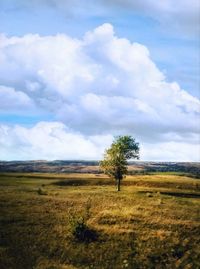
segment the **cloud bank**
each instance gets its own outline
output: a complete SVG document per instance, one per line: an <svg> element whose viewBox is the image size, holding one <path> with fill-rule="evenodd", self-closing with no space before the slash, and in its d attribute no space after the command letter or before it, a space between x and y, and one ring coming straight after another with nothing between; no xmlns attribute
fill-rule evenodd
<svg viewBox="0 0 200 269"><path fill-rule="evenodd" d="M52 160L59 159L90 159L90 160L99 158L99 156L103 154L105 147L109 145L112 141L112 136L108 135L102 136L92 136L86 137L79 133L72 132L63 124L59 122L40 122L34 126L29 128L18 125L12 126L4 125L0 125L0 146L1 150L0 155L0 159L4 159L7 155L7 159L14 160L19 159L19 155L21 160L44 159Z"/></svg>
<svg viewBox="0 0 200 269"><path fill-rule="evenodd" d="M113 135L95 135L85 136L80 133L72 131L63 124L59 122L41 122L32 127L24 127L19 125L11 126L0 124L0 160L31 160L36 159L53 160L57 159L82 160L97 160L102 158L104 150L113 142ZM164 142L155 144L145 143L141 144L141 160L168 161L189 161L193 160L195 161L199 160L199 153L197 152L196 145L183 142Z"/></svg>
<svg viewBox="0 0 200 269"><path fill-rule="evenodd" d="M75 145L72 150L60 147L64 140L68 144L68 132L75 135L74 144L80 138L81 142L91 146L93 153L85 156L96 158L101 154L104 143L97 149L96 143L90 145L92 137L99 137L100 140L109 137L109 143L114 135L125 134L131 134L144 143L162 145L162 143L175 143L174 148L180 147L189 150L188 144L193 148L193 154L197 160L197 145L199 141L199 131L200 127L197 123L200 110L200 101L185 91L175 82L169 82L151 59L149 50L144 45L137 43L132 43L127 39L117 37L111 24L105 24L89 32L81 39L74 39L64 34L53 36L26 35L22 37L9 37L0 35L0 110L4 110L8 113L20 113L25 110L27 115L37 114L41 111L51 115L53 121L58 122L56 126L63 135L58 135L54 148L60 149L61 155L55 150L55 156L48 151L43 155L58 157L69 151L72 159L75 152L80 158L84 157ZM9 128L8 137L10 132L11 142L15 137L18 142L20 136L16 134L16 127L1 127ZM33 129L22 131L32 133L35 128L39 134L40 125L36 125ZM183 150L182 159L188 158L187 150ZM29 145L32 153L35 143L29 141ZM48 132L44 132L47 141L51 142ZM40 149L41 157L45 149ZM145 155L150 158L149 152ZM49 123L51 128L53 123Z"/></svg>

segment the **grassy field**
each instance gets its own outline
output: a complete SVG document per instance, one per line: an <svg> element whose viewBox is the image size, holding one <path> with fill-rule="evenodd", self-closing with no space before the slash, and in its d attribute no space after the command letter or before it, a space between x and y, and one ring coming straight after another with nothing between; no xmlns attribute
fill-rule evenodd
<svg viewBox="0 0 200 269"><path fill-rule="evenodd" d="M114 182L103 175L87 174L39 174L1 173L0 178L0 269L7 269L64 269L87 268L101 268L105 269L120 268L171 268L200 268L200 180L194 178L171 173L129 176L123 180L121 192L116 192ZM73 234L72 220L75 222L82 217L88 228L95 235L88 240L78 240Z"/></svg>

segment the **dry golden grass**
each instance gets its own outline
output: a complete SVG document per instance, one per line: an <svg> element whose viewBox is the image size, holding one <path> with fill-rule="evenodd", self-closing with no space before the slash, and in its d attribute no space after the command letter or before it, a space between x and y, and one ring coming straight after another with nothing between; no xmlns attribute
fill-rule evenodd
<svg viewBox="0 0 200 269"><path fill-rule="evenodd" d="M0 269L32 268L39 269L48 269L103 268L107 269L117 268L200 268L200 236L199 232L200 224L200 198L199 181L190 177L164 174L128 176L122 183L122 191L117 193L113 181L101 175L89 174L8 174L3 173L0 178ZM98 233L98 239L89 243L75 241L70 231L69 218L71 214L79 216L87 216L87 225Z"/></svg>

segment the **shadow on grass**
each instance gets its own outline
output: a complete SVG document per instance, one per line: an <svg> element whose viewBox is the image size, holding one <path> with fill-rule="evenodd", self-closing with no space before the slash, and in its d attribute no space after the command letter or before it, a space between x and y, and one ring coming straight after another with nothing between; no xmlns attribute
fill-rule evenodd
<svg viewBox="0 0 200 269"><path fill-rule="evenodd" d="M106 185L112 185L113 183L113 181L105 179L106 180L94 179L89 179L91 180L83 179L68 179L66 180L60 180L53 183L53 185L60 186L64 186L62 187L67 186L65 187L70 186L93 186L97 185L101 186Z"/></svg>
<svg viewBox="0 0 200 269"><path fill-rule="evenodd" d="M167 195L175 197L190 198L200 198L200 193L189 193L173 192L160 192L160 194ZM154 194L154 192L152 191L139 191L138 193L150 194Z"/></svg>
<svg viewBox="0 0 200 269"><path fill-rule="evenodd" d="M196 193L186 193L172 192L161 192L161 194L172 196L178 197L189 198L200 198L200 194Z"/></svg>
<svg viewBox="0 0 200 269"><path fill-rule="evenodd" d="M89 182L91 181L85 180L77 180L77 179L75 180L71 179L73 180L68 179L70 180L61 180L54 183L53 184L53 185L62 186L83 186L92 184Z"/></svg>

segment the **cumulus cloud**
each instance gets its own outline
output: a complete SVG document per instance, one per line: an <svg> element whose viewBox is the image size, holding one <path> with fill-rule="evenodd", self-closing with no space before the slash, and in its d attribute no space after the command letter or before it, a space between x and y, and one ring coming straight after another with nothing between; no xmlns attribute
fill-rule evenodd
<svg viewBox="0 0 200 269"><path fill-rule="evenodd" d="M52 36L26 35L22 37L7 37L1 34L0 41L0 84L5 86L0 87L0 93L8 99L7 104L13 103L15 108L26 105L26 114L40 111L45 111L53 116L53 120L61 122L76 133L80 133L84 136L131 134L145 142L158 143L174 141L178 143L187 143L197 144L198 134L200 127L197 122L200 111L200 101L185 91L175 82L169 82L151 59L149 49L140 43L132 43L127 39L117 37L111 24L105 24L89 32L81 39L75 39L63 34ZM13 109L10 104L5 108L8 112Z"/></svg>
<svg viewBox="0 0 200 269"><path fill-rule="evenodd" d="M47 159L51 160L60 159L91 159L89 160L98 159L103 154L104 150L112 141L113 137L109 135L99 136L90 136L86 137L79 133L74 132L68 129L64 124L57 122L41 122L30 128L23 127L19 125L12 126L4 125L0 125L0 146L1 150L0 155L0 159L5 159L5 155L8 160L15 160L19 158L23 160L38 159Z"/></svg>
<svg viewBox="0 0 200 269"><path fill-rule="evenodd" d="M34 105L32 100L28 96L28 95L21 91L16 91L13 88L0 85L0 111L3 112L9 112L7 111L18 113L16 112L21 112L26 110L27 109L29 110L34 109Z"/></svg>

